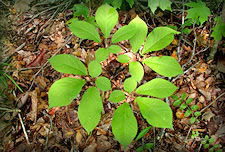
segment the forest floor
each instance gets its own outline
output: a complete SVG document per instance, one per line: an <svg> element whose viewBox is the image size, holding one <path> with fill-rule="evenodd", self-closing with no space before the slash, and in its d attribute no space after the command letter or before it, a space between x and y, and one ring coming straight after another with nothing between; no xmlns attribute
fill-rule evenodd
<svg viewBox="0 0 225 152"><path fill-rule="evenodd" d="M15 8L12 8L8 17L9 26L11 27L7 36L4 42L4 52L1 57L5 58L11 56L11 67L7 67L7 72L23 90L22 93L10 80L8 83L7 101L2 101L0 106L9 110L1 112L0 142L0 151L92 151L100 152L105 151L111 152L116 151L123 151L122 147L114 138L111 128L111 122L116 106L107 100L103 101L104 109L100 122L89 137L86 132L82 127L77 117L77 113L80 97L75 100L68 106L48 109L48 90L53 82L63 77L75 77L72 75L59 73L52 68L48 62L49 58L57 54L72 54L79 58L83 63L87 64L94 59L96 49L105 45L87 40L81 40L72 34L66 23L72 16L72 10L68 10L58 14L56 18L51 18L51 15L39 15L28 12L18 13ZM133 141L125 151L137 151L136 149L146 143L154 143L154 151L206 151L217 143L221 149L225 143L225 101L225 75L223 58L217 53L214 60L207 60L214 41L210 36L212 28L213 22L207 22L202 26L190 27L191 33L187 34L177 35L172 43L161 51L149 53L147 56L155 56L166 55L171 56L178 60L182 66L185 74L170 79L179 89L174 93L179 97L186 94L185 100L189 98L194 98L190 105L197 105L201 114L198 118L198 121L192 124L190 122L191 117L184 117L185 110L181 110L177 107L173 106L174 100L170 97L166 99L173 111L173 122L174 130L169 129L153 128L141 139L137 141ZM154 27L170 25L180 27L182 20L182 12L173 13L160 11L153 16L133 9L129 11L119 11L119 22L114 28L113 33L120 27L129 23L138 14L147 24L150 32ZM112 79L112 88L123 89L122 83L129 75L127 64L121 64L115 60L117 56L112 54L102 63L103 75ZM136 104L132 103L132 107L138 122L138 132L149 126L142 116ZM128 40L117 44L122 48L121 54L126 54L137 60L141 58L132 52ZM160 76L144 65L145 73L144 82ZM205 150L201 143L206 134L215 141ZM222 47L223 41L218 45L218 50L225 52ZM128 97L125 102L130 102L134 100ZM109 97L109 92L105 94L105 99ZM180 53L177 53L178 48Z"/></svg>

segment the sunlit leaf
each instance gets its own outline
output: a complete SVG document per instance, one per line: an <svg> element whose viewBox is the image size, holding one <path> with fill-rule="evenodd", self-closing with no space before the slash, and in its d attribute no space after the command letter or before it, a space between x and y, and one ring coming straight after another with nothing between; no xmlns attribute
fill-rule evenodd
<svg viewBox="0 0 225 152"><path fill-rule="evenodd" d="M78 108L78 117L80 121L81 124L88 133L88 134L96 127L99 122L101 117L101 113L103 109L103 106L101 97L99 92L97 88L93 87L92 87L88 89L87 89L85 93L83 95L80 104Z"/></svg>
<svg viewBox="0 0 225 152"><path fill-rule="evenodd" d="M177 89L177 87L172 83L166 80L160 78L156 78L144 84L137 88L136 92L137 94L153 96L153 97L164 98L169 96L173 94Z"/></svg>
<svg viewBox="0 0 225 152"><path fill-rule="evenodd" d="M179 34L180 32L174 30L168 27L156 27L148 36L144 46L144 48L142 52L144 54L148 52L154 51L158 51L164 48L170 44L174 39L174 34Z"/></svg>
<svg viewBox="0 0 225 152"><path fill-rule="evenodd" d="M183 73L183 71L180 65L177 60L170 56L163 56L161 57L151 57L144 60L143 63L147 65L153 70L161 75L168 77L171 77L176 76Z"/></svg>
<svg viewBox="0 0 225 152"><path fill-rule="evenodd" d="M129 40L132 47L132 51L135 53L136 53L144 42L145 39L147 34L148 28L145 22L138 16L137 16L128 24L132 24L130 25L134 24L136 27L136 33L133 37L132 36Z"/></svg>
<svg viewBox="0 0 225 152"><path fill-rule="evenodd" d="M72 78L68 77L64 78L63 78L54 82L50 88L48 94L49 105L49 109L53 107L64 106L66 106L72 102L72 99L75 99L80 92L85 83L85 81L81 79Z"/></svg>
<svg viewBox="0 0 225 152"><path fill-rule="evenodd" d="M129 63L129 71L133 79L137 81L139 83L142 79L144 75L144 71L143 66L138 62L137 61Z"/></svg>
<svg viewBox="0 0 225 152"><path fill-rule="evenodd" d="M59 72L70 74L83 75L87 75L87 70L84 64L78 59L74 56L66 54L59 54L61 55L57 55L52 57L48 60L54 69Z"/></svg>
<svg viewBox="0 0 225 152"><path fill-rule="evenodd" d="M125 150L129 143L130 144L135 137L137 133L137 122L132 110L129 105L128 103L123 103L115 112L112 119L112 131L116 139L117 139L123 146Z"/></svg>
<svg viewBox="0 0 225 152"><path fill-rule="evenodd" d="M101 64L98 62L94 60L95 61L91 61L88 66L88 70L91 77L94 78L100 75L102 71Z"/></svg>
<svg viewBox="0 0 225 152"><path fill-rule="evenodd" d="M152 98L141 97L137 97L136 100L140 109L142 116L146 119L149 124L155 127L164 128L173 128L172 122L173 118L172 111L169 105L163 101L158 99Z"/></svg>
<svg viewBox="0 0 225 152"><path fill-rule="evenodd" d="M70 25L69 23L69 27L73 34L78 37L83 39L87 39L92 40L99 43L100 42L101 42L100 36L95 27L95 26L85 21L73 21L73 23L72 21Z"/></svg>
<svg viewBox="0 0 225 152"><path fill-rule="evenodd" d="M100 6L97 10L95 14L95 18L97 23L99 26L101 30L104 35L105 38L108 38L111 32L111 31L118 21L118 13L115 9L115 8L112 7L107 4L103 4L105 5Z"/></svg>
<svg viewBox="0 0 225 152"><path fill-rule="evenodd" d="M97 87L98 88L102 90L102 91L106 91L111 90L111 83L109 79L105 77L100 77L96 79L95 83Z"/></svg>

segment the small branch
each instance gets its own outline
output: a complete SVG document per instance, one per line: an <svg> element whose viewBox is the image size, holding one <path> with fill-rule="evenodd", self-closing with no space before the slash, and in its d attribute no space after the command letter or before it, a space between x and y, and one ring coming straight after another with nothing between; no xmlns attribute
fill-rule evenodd
<svg viewBox="0 0 225 152"><path fill-rule="evenodd" d="M185 74L190 70L201 62L202 61L199 61L193 65L185 71L184 72L184 73L179 75L172 80L171 82L172 82L176 81L179 77Z"/></svg>
<svg viewBox="0 0 225 152"><path fill-rule="evenodd" d="M184 67L188 65L192 60L195 54L196 45L197 39L197 35L195 29L195 24L196 20L193 24L193 28L195 39L194 40L194 44L191 57L182 67Z"/></svg>
<svg viewBox="0 0 225 152"><path fill-rule="evenodd" d="M27 144L30 144L27 133L25 127L23 123L23 121L19 112L18 115L20 122L22 126L23 131L25 136L25 138L27 142Z"/></svg>
<svg viewBox="0 0 225 152"><path fill-rule="evenodd" d="M177 50L178 58L178 63L181 59L180 54L181 56L180 47L181 41L183 38L183 32L181 32L181 34L179 38L179 41ZM183 9L182 10L182 26L184 23L184 19L185 13L184 15L185 11L185 7L184 2L185 4L184 0L182 0Z"/></svg>
<svg viewBox="0 0 225 152"><path fill-rule="evenodd" d="M201 113L207 109L209 107L221 97L224 95L225 95L225 92L221 94L214 100L208 105L200 111Z"/></svg>

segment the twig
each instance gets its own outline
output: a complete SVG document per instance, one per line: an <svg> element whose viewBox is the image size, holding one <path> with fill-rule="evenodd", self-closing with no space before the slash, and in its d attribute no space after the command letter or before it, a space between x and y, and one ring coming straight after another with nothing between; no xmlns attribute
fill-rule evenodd
<svg viewBox="0 0 225 152"><path fill-rule="evenodd" d="M31 85L28 90L29 91L30 91L34 84L34 81L37 76L44 68L48 63L50 61L46 61L37 72L33 77L33 79ZM72 39L73 35L70 35L70 36L64 44L52 55L52 57L59 53L60 50Z"/></svg>
<svg viewBox="0 0 225 152"><path fill-rule="evenodd" d="M191 57L182 67L184 67L189 64L192 60L195 54L196 45L197 39L197 35L195 29L195 24L196 20L193 24L193 28L195 39L194 40L194 44Z"/></svg>
<svg viewBox="0 0 225 152"><path fill-rule="evenodd" d="M0 110L8 112L21 112L21 110L19 109L11 109L3 107L0 107Z"/></svg>
<svg viewBox="0 0 225 152"><path fill-rule="evenodd" d="M23 43L18 47L16 48L15 52L17 52L22 49L25 45L26 43L25 42Z"/></svg>
<svg viewBox="0 0 225 152"><path fill-rule="evenodd" d="M209 46L205 48L196 53L195 55L197 55L208 50L210 47Z"/></svg>
<svg viewBox="0 0 225 152"><path fill-rule="evenodd" d="M225 95L225 92L224 92L221 94L214 100L208 105L200 111L201 113L207 109L209 107L221 97L224 95Z"/></svg>
<svg viewBox="0 0 225 152"><path fill-rule="evenodd" d="M22 126L23 131L25 136L25 138L27 142L27 144L30 144L27 133L25 127L23 123L23 121L19 112L18 115L20 122Z"/></svg>
<svg viewBox="0 0 225 152"><path fill-rule="evenodd" d="M180 49L180 45L181 41L183 38L183 32L181 32L181 34L179 38L179 41L177 50L178 58L178 63L181 59L180 55L181 55ZM184 15L185 7L184 2L185 4L184 0L182 0L183 9L182 10L182 26L184 23L184 19L185 13Z"/></svg>
<svg viewBox="0 0 225 152"><path fill-rule="evenodd" d="M192 129L192 125L188 131L188 133L184 141L184 143L181 149L182 150L184 148L185 144L185 142L190 134L190 133Z"/></svg>
<svg viewBox="0 0 225 152"><path fill-rule="evenodd" d="M199 61L193 65L185 71L184 72L184 73L179 75L172 80L171 82L172 82L176 81L179 77L185 74L190 70L201 62L202 61Z"/></svg>

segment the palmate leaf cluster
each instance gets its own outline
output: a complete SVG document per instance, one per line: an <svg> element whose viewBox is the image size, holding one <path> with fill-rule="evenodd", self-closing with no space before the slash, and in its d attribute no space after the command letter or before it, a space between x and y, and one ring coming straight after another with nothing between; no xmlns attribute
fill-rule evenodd
<svg viewBox="0 0 225 152"><path fill-rule="evenodd" d="M126 55L118 55L121 52L121 47L116 43L125 40L129 40L133 53L145 54L152 51L159 51L171 43L174 39L174 35L181 33L168 27L157 27L147 36L148 29L146 24L141 18L137 16L126 25L117 30L113 35L111 41L112 44L106 48L98 48L95 53L95 59L87 65L85 65L78 59L74 56L65 54L57 55L48 60L54 69L60 72L84 76L90 76L95 83L95 86L89 86L81 98L80 104L78 108L78 117L82 126L90 134L92 130L96 127L100 120L103 109L102 100L107 100L113 103L121 103L115 112L112 121L112 131L116 139L126 148L129 143L137 136L138 126L137 121L129 103L124 102L126 98L125 91L129 94L135 93L141 95L146 95L156 98L140 97L142 96L136 97L135 101L138 105L142 115L151 126L163 128L173 128L172 121L172 111L168 104L160 99L170 96L176 91L177 87L169 81L161 78L156 78L142 84L142 80L144 76L144 71L143 64L149 66L152 70L165 77L172 77L183 73L182 68L176 60L170 56L154 57L146 58L143 62L133 61ZM101 39L107 39L111 34L111 32L118 20L118 14L115 9L107 4L104 4L97 9L95 16L96 24L92 24L85 21L80 21L74 18L69 25L69 27L73 34L79 38L92 40L98 43L105 42ZM76 99L86 82L82 79L66 77L54 82L50 88L49 93L49 107L65 106L71 103L72 99ZM109 79L101 75L102 71L101 62L107 59L110 53L118 54L117 61L128 64L130 76L124 81L123 90L116 89L112 90L111 83ZM100 96L106 91L110 91L111 93L108 99L104 99ZM143 44L145 40L144 50L140 50L140 48ZM98 32L100 30L104 38L101 38Z"/></svg>

